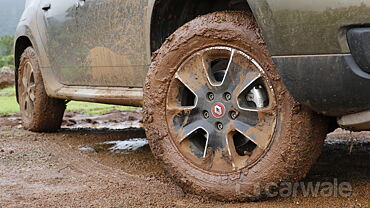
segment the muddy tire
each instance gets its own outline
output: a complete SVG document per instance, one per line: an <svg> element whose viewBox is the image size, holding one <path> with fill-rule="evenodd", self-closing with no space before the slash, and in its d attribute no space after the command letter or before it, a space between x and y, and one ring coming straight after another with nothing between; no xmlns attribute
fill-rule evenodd
<svg viewBox="0 0 370 208"><path fill-rule="evenodd" d="M251 14L240 12L217 12L199 17L183 26L170 36L154 56L147 78L144 90L144 122L151 149L156 157L163 161L166 171L184 190L222 200L254 200L269 196L272 190L278 188L285 182L295 182L302 179L319 156L327 131L325 119L295 102L284 86L276 70L260 32Z"/></svg>
<svg viewBox="0 0 370 208"><path fill-rule="evenodd" d="M17 83L18 87L18 97L22 118L22 123L25 129L38 132L49 132L58 130L61 125L66 105L64 100L61 100L48 97L46 93L40 69L38 55L32 47L28 47L23 53L21 57Z"/></svg>

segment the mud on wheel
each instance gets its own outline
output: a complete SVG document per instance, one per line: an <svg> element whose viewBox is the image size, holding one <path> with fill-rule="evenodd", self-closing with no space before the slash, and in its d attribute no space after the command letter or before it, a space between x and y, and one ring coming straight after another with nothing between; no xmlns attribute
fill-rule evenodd
<svg viewBox="0 0 370 208"><path fill-rule="evenodd" d="M197 18L176 31L163 45L158 51L149 71L144 91L145 126L150 145L154 153L164 164L167 171L185 190L224 200L248 200L262 198L268 190L267 184L301 180L318 156L326 133L326 125L321 117L297 104L287 92L276 71L253 17L249 13L235 12L218 12Z"/></svg>
<svg viewBox="0 0 370 208"><path fill-rule="evenodd" d="M170 133L174 143L183 156L200 168L212 172L231 172L251 165L263 154L270 144L276 123L276 105L273 90L260 65L249 56L237 49L221 46L215 46L200 50L183 62L177 71L168 91L167 101L166 118Z"/></svg>
<svg viewBox="0 0 370 208"><path fill-rule="evenodd" d="M17 84L18 90L18 100L22 117L22 123L25 128L32 131L54 131L60 128L62 121L65 108L65 101L48 97L45 90L39 64L39 60L36 52L32 47L28 47L22 54L19 67Z"/></svg>

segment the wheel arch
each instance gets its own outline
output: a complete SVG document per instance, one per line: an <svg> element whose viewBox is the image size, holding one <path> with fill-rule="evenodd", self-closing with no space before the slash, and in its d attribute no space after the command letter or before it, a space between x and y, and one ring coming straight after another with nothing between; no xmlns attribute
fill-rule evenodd
<svg viewBox="0 0 370 208"><path fill-rule="evenodd" d="M28 36L23 35L16 38L14 45L14 57L15 75L15 80L18 80L18 72L20 63L20 59L25 49L29 47L33 47L33 44L31 40ZM16 89L16 96L18 102L18 86L17 84L15 85Z"/></svg>
<svg viewBox="0 0 370 208"><path fill-rule="evenodd" d="M153 3L151 12L149 40L150 40L150 52L152 53L159 49L166 39L168 37L181 26L198 16L218 11L223 11L227 10L232 11L247 11L252 12L252 11L247 0L205 0L201 1L193 0L179 0L175 1L167 0L155 0Z"/></svg>

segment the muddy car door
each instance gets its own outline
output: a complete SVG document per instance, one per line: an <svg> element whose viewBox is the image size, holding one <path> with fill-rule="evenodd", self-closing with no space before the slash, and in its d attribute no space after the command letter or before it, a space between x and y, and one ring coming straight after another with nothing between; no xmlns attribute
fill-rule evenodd
<svg viewBox="0 0 370 208"><path fill-rule="evenodd" d="M47 45L50 63L61 83L68 85L102 86L135 87L141 87L144 81L150 59L146 55L147 48L144 23L147 15L146 8L148 0L49 0L51 3L51 7L45 14L47 24L48 43Z"/></svg>
<svg viewBox="0 0 370 208"><path fill-rule="evenodd" d="M78 39L76 19L75 20L77 3L76 0L41 0L40 2L38 14L38 23L37 23L40 35L45 49L48 62L44 67L49 68L61 83L66 84L70 84L75 83L75 74L78 72L77 67L82 54L79 49L75 47L76 41Z"/></svg>
<svg viewBox="0 0 370 208"><path fill-rule="evenodd" d="M77 13L76 18L78 27L76 33L79 34L79 41L76 42L76 47L81 49L81 58L79 67L80 73L74 77L79 84L101 86L119 86L142 87L147 70L148 59L146 53L147 48L145 38L145 25L147 0L87 0L82 2L76 11Z"/></svg>

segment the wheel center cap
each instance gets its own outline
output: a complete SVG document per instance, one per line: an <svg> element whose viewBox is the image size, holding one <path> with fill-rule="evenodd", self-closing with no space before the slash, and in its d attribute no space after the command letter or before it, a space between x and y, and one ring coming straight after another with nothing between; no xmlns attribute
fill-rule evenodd
<svg viewBox="0 0 370 208"><path fill-rule="evenodd" d="M224 116L225 112L225 108L224 104L223 104L219 102L215 103L214 103L211 110L213 116L217 118L220 118Z"/></svg>

